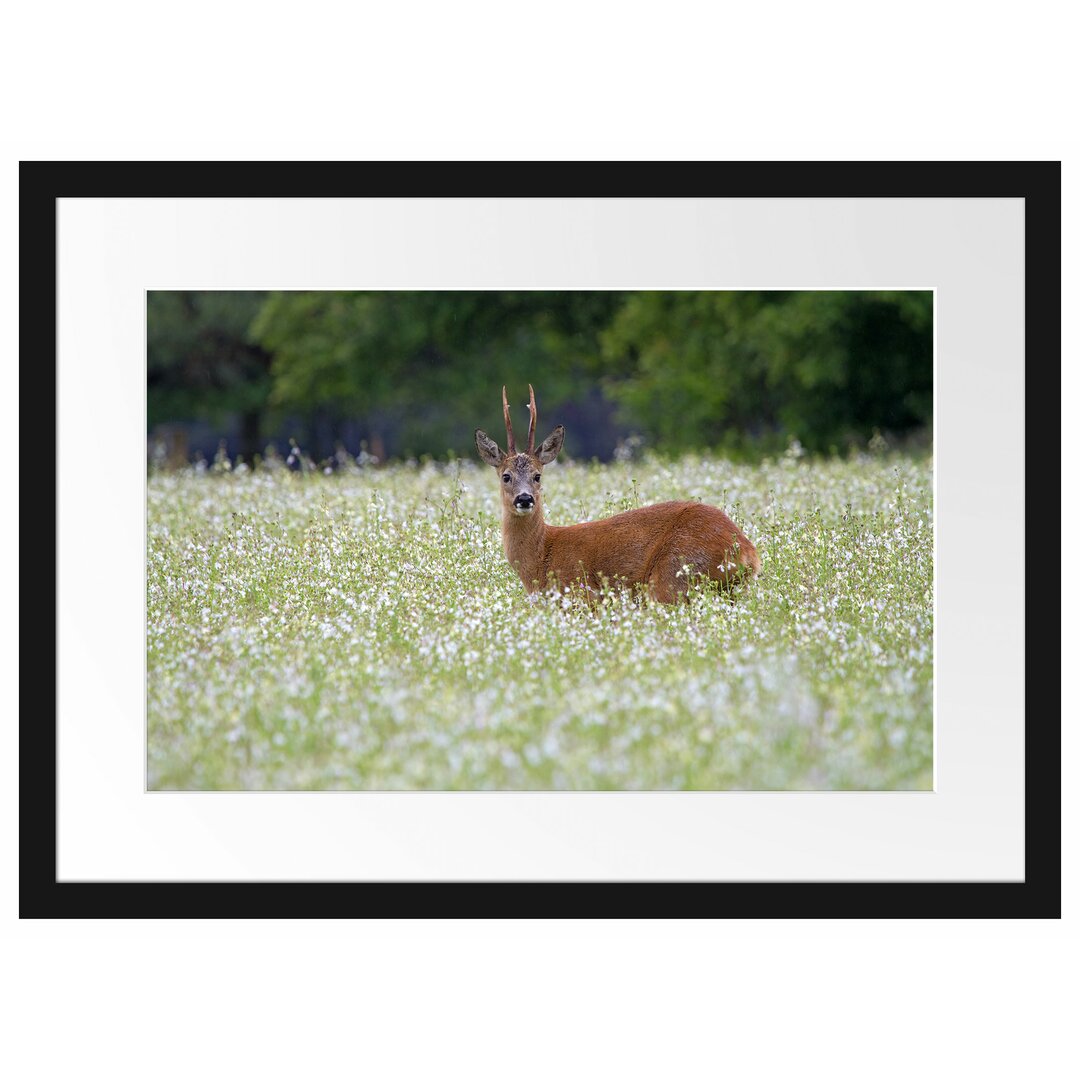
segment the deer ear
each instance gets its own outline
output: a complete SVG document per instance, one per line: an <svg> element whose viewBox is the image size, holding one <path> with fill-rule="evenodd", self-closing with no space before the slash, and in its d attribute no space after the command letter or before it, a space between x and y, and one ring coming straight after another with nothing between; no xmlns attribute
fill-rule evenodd
<svg viewBox="0 0 1080 1080"><path fill-rule="evenodd" d="M496 442L478 428L475 432L475 438L477 449L482 460L493 467L498 468L502 460L503 456Z"/></svg>
<svg viewBox="0 0 1080 1080"><path fill-rule="evenodd" d="M565 431L563 425L558 425L542 444L537 451L538 460L545 465L554 460L562 448Z"/></svg>

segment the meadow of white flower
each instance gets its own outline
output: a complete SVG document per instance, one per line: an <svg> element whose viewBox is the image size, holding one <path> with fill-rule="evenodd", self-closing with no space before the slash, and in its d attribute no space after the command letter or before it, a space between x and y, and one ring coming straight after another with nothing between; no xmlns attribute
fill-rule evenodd
<svg viewBox="0 0 1080 1080"><path fill-rule="evenodd" d="M147 617L147 764L150 789L928 789L932 784L933 630L932 466L928 459L878 455L810 463L794 453L753 467L700 456L599 465L553 464L545 475L547 519L554 525L586 520L664 499L697 499L723 507L755 544L763 562L760 579L731 602L711 591L697 591L689 604L659 605L620 592L593 608L553 594L531 604L501 549L498 488L492 470L469 461L301 474L279 470L153 473L148 482Z"/></svg>

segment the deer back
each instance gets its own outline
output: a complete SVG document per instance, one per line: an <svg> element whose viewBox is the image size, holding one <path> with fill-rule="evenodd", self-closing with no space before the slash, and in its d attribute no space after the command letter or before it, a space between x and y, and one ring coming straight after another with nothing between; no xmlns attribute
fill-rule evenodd
<svg viewBox="0 0 1080 1080"><path fill-rule="evenodd" d="M702 575L726 584L748 573L755 576L761 566L754 546L721 509L700 503L673 501L629 511L602 520L563 527L548 526L546 570L561 587L576 581L596 590L606 583L648 586L653 592L665 595L681 592L694 576Z"/></svg>

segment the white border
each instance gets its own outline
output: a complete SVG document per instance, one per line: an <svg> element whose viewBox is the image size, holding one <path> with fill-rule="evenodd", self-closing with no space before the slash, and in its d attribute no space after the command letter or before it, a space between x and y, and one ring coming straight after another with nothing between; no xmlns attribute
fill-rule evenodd
<svg viewBox="0 0 1080 1080"><path fill-rule="evenodd" d="M1023 212L1016 200L61 200L58 216L59 477L58 508L59 742L58 869L61 880L694 879L727 880L1019 880L1023 873L1023 589L1004 561L1009 545L998 540L1003 514L1023 504ZM146 795L142 792L142 454L118 455L114 466L87 474L86 453L109 430L117 447L141 447L144 435L143 291L148 287L293 288L650 287L777 287L794 280L811 287L878 287L882 280L928 281L936 287L937 393L937 792L933 794L666 794Z"/></svg>

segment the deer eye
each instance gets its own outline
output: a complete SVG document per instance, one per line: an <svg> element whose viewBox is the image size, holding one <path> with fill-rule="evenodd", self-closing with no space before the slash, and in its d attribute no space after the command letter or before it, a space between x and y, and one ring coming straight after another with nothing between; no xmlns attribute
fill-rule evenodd
<svg viewBox="0 0 1080 1080"><path fill-rule="evenodd" d="M509 473L505 473L502 478L504 483L509 483L511 479L511 475Z"/></svg>
<svg viewBox="0 0 1080 1080"><path fill-rule="evenodd" d="M535 474L533 478L533 479L535 483L539 483L541 479L541 478L540 474Z"/></svg>

